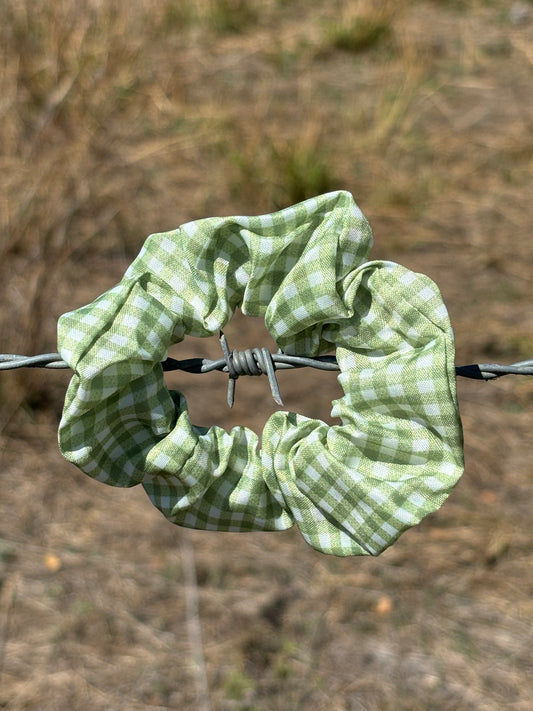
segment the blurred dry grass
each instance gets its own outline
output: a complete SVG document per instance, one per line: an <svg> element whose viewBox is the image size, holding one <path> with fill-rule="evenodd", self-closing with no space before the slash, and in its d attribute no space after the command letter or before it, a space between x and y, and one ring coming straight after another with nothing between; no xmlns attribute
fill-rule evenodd
<svg viewBox="0 0 533 711"><path fill-rule="evenodd" d="M117 281L146 235L204 215L267 212L317 193L341 187L352 191L374 228L377 255L431 275L441 288L455 327L459 362L514 360L533 356L531 175L533 166L533 9L530 3L474 0L347 2L267 0L136 1L0 0L0 279L2 351L19 352L54 350L57 315L88 301ZM163 521L139 491L115 491L90 481L60 459L54 436L68 374L20 371L0 377L0 449L2 453L0 539L0 707L12 709L219 709L223 711L501 710L528 711L532 708L531 454L533 447L533 386L528 380L459 384L468 469L446 507L377 560L327 558L307 549L297 532L240 536L185 533ZM236 409L227 414L223 381L214 373L209 383L173 375L172 383L188 395L196 422L229 426L243 422L259 430L272 408L263 382L238 387ZM327 374L279 377L289 407L325 419L337 385ZM263 330L255 323L238 322L229 335L234 346L263 343ZM212 353L210 341L183 345L191 354Z"/></svg>

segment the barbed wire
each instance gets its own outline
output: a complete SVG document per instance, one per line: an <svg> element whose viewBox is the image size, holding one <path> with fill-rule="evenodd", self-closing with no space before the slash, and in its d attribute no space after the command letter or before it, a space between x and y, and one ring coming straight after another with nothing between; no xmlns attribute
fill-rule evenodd
<svg viewBox="0 0 533 711"><path fill-rule="evenodd" d="M225 335L221 331L219 339L223 354L222 358L214 360L203 358L176 359L169 357L161 363L164 371L182 371L196 374L217 371L226 372L229 377L227 398L229 407L233 406L235 394L235 383L240 376L247 375L253 376L264 375L268 377L273 398L279 405L283 405L275 372L277 370L311 367L319 370L336 371L340 369L335 356L324 356L310 357L289 355L282 352L272 353L266 348L252 348L241 351L230 349ZM456 376L487 381L507 375L533 375L533 358L507 365L503 364L473 364L456 367ZM33 356L10 354L0 354L0 370L9 370L28 367L33 368L66 369L70 366L62 359L60 353L47 353Z"/></svg>
<svg viewBox="0 0 533 711"><path fill-rule="evenodd" d="M69 368L68 364L62 360L59 353L48 353L33 356L29 356L14 354L0 354L0 370L8 370L29 367L40 368L63 369Z"/></svg>

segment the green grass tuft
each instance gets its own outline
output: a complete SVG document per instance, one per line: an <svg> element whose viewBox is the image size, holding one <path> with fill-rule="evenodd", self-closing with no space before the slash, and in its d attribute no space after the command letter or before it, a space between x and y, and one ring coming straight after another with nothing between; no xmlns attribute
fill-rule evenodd
<svg viewBox="0 0 533 711"><path fill-rule="evenodd" d="M349 22L342 22L329 26L327 33L330 44L336 48L355 53L362 52L372 48L378 45L391 34L391 29L390 22L383 19L372 17L358 17Z"/></svg>

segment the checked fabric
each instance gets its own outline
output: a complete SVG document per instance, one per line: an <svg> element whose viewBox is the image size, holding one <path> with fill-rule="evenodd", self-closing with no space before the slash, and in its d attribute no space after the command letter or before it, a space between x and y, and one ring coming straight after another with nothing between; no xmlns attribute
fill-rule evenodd
<svg viewBox="0 0 533 711"><path fill-rule="evenodd" d="M296 523L306 541L317 550L339 556L380 553L410 527L441 506L463 471L462 433L455 388L454 345L448 315L437 287L430 279L389 261L368 261L373 237L368 223L349 193L339 190L265 216L210 218L184 224L174 231L151 235L119 284L88 305L59 318L58 339L61 356L74 370L58 431L62 454L91 477L114 486L142 485L155 506L172 522L187 527L226 531L283 530ZM203 428L190 423L185 397L166 388L161 364L170 345L178 343L187 335L201 338L219 334L238 306L245 315L264 317L266 327L280 348L288 354L315 356L335 349L344 396L332 402L332 416L339 419L337 426L286 411L275 412L265 424L260 449L256 433L241 425L228 432L220 427Z"/></svg>

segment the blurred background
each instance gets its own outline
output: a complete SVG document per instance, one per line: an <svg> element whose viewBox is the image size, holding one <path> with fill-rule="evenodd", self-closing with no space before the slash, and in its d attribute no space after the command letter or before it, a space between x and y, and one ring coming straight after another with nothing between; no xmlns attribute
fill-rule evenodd
<svg viewBox="0 0 533 711"><path fill-rule="evenodd" d="M458 363L515 361L533 357L533 215L530 207L533 161L533 3L507 0L352 0L131 0L0 0L0 352L29 353L55 351L58 315L90 301L118 281L148 235L203 216L265 213L339 187L351 191L375 231L374 257L393 260L432 277L440 287L455 330ZM115 490L92 481L62 459L55 438L69 372L20 370L0 375L0 708L40 710L357 711L529 711L533 706L533 606L532 539L533 381L512 375L493 383L457 382L465 435L466 472L445 506L376 559L326 557L308 548L298 532L235 535L185 531L166 522L139 489ZM185 392L195 424L247 425L259 432L273 408L266 379L238 382L236 408L226 409L224 375L171 375L169 385ZM340 392L333 374L300 372L279 378L288 409L328 420L331 400ZM262 321L242 319L227 329L232 348L269 345ZM190 339L177 349L176 357L218 355L217 344Z"/></svg>

